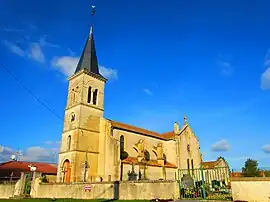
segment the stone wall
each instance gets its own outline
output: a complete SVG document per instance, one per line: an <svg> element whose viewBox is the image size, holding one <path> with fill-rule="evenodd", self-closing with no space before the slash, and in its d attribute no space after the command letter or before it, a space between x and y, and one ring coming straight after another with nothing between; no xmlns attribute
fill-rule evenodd
<svg viewBox="0 0 270 202"><path fill-rule="evenodd" d="M157 199L174 199L174 200L179 198L179 194L178 185L175 181L162 181L164 182L156 181L151 181L139 182L135 181L137 182L124 182L120 183L120 192L119 199L126 200L135 200L133 199L141 200L148 199L146 200Z"/></svg>
<svg viewBox="0 0 270 202"><path fill-rule="evenodd" d="M264 177L266 178L260 177L240 177L238 178L232 178L231 180L231 184L233 200L236 201L243 201L262 202L266 201L269 202L270 200L270 177Z"/></svg>
<svg viewBox="0 0 270 202"><path fill-rule="evenodd" d="M9 197L13 196L15 187L15 184L0 184L0 197L1 199L5 198L9 198Z"/></svg>
<svg viewBox="0 0 270 202"><path fill-rule="evenodd" d="M178 198L179 194L177 183L174 181L166 181L160 182L160 181L120 182L98 182L86 184L84 183L75 183L71 184L55 183L41 183L38 179L35 181L35 185L31 192L32 197L37 198L66 198L89 199L96 199L100 198L105 199L152 199L156 198L165 199L174 199ZM86 192L83 188L87 185L91 185L92 189L90 192Z"/></svg>
<svg viewBox="0 0 270 202"><path fill-rule="evenodd" d="M21 180L19 180L15 183L1 184L0 185L0 199L3 199L12 197L16 195L20 195L23 190L22 189L21 184Z"/></svg>

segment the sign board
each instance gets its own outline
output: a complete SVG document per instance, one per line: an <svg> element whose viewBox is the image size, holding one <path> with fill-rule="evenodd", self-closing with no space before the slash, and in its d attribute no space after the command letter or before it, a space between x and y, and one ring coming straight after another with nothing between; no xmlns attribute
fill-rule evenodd
<svg viewBox="0 0 270 202"><path fill-rule="evenodd" d="M85 192L90 192L92 188L92 186L90 185L86 185L84 188Z"/></svg>

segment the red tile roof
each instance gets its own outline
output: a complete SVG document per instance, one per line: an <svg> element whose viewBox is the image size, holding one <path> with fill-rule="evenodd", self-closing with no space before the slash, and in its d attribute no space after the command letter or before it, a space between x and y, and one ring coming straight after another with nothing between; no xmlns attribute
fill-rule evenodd
<svg viewBox="0 0 270 202"><path fill-rule="evenodd" d="M15 161L8 161L10 162L1 163L0 166L0 172L29 172L31 168L27 167L31 164L35 166L36 166L36 171L39 172L49 174L57 174L57 165L55 164L43 163L37 162L33 162Z"/></svg>
<svg viewBox="0 0 270 202"><path fill-rule="evenodd" d="M225 163L225 167L229 167L229 166L226 160L222 157L217 157L219 158L215 161L202 162L202 167L205 168L213 168L218 165L221 161L224 161Z"/></svg>
<svg viewBox="0 0 270 202"><path fill-rule="evenodd" d="M132 165L133 164L138 165L138 158L136 157L129 157L121 162L125 163L123 164L128 164ZM163 166L159 165L157 160L152 160L148 161L147 165L150 166L161 167ZM168 162L165 163L167 164L163 165L168 168L177 168L177 166L172 163Z"/></svg>
<svg viewBox="0 0 270 202"><path fill-rule="evenodd" d="M234 171L230 173L230 176L233 177L244 177L244 173L242 172L236 172ZM265 177L265 172L264 171L260 171L259 175L260 174L259 176L261 177Z"/></svg>
<svg viewBox="0 0 270 202"><path fill-rule="evenodd" d="M124 130L132 132L137 133L159 139L166 140L172 139L174 136L174 132L168 132L161 134L156 132L150 131L145 129L130 125L114 121L111 121L111 124L113 128Z"/></svg>
<svg viewBox="0 0 270 202"><path fill-rule="evenodd" d="M205 168L214 168L218 162L216 161L209 161L207 162L202 162L202 167Z"/></svg>
<svg viewBox="0 0 270 202"><path fill-rule="evenodd" d="M241 172L231 172L230 175L230 177L243 177L243 173Z"/></svg>

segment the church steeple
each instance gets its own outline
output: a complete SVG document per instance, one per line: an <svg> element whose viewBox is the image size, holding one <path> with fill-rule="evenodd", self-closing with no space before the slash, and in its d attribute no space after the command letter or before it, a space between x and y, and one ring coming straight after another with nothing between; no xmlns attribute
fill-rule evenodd
<svg viewBox="0 0 270 202"><path fill-rule="evenodd" d="M99 72L98 63L95 46L93 31L93 26L91 26L89 35L86 42L84 49L82 53L78 64L74 74L82 70L86 70L89 73L93 73L99 76L103 77Z"/></svg>

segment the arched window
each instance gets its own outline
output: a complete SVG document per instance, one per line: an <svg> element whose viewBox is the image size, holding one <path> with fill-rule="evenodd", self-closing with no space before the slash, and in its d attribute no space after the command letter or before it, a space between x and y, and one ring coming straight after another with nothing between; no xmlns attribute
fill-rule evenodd
<svg viewBox="0 0 270 202"><path fill-rule="evenodd" d="M67 150L69 151L71 148L71 136L69 135L67 139Z"/></svg>
<svg viewBox="0 0 270 202"><path fill-rule="evenodd" d="M88 93L87 102L90 103L91 103L91 93L92 87L89 87L88 89Z"/></svg>
<svg viewBox="0 0 270 202"><path fill-rule="evenodd" d="M70 122L71 122L75 121L76 117L74 113L73 112L70 116Z"/></svg>
<svg viewBox="0 0 270 202"><path fill-rule="evenodd" d="M93 104L96 105L97 103L97 101L98 89L95 89L93 95Z"/></svg>
<svg viewBox="0 0 270 202"><path fill-rule="evenodd" d="M122 134L120 137L120 151L121 153L124 152L124 137Z"/></svg>

